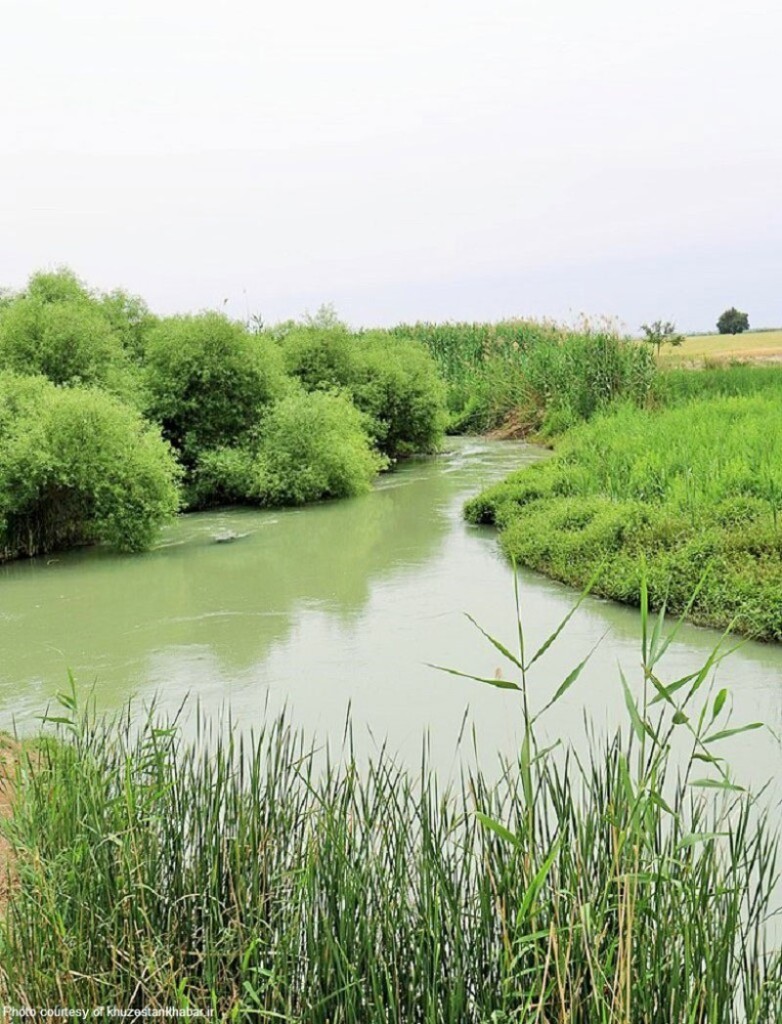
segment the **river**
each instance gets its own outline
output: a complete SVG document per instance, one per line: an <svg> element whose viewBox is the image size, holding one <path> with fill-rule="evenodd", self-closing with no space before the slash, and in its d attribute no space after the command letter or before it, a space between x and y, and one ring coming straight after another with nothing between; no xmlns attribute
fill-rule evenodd
<svg viewBox="0 0 782 1024"><path fill-rule="evenodd" d="M427 730L434 762L448 767L458 758L457 736L474 735L483 758L518 748L519 695L438 672L430 662L489 677L512 677L510 667L464 616L467 612L510 647L516 632L512 571L500 553L494 530L467 525L460 514L464 500L517 466L544 457L543 450L517 442L451 438L441 456L413 460L381 478L372 493L356 499L276 512L232 509L179 517L150 553L126 557L95 549L0 566L0 728L30 731L72 670L82 694L92 692L100 709L117 709L134 696L138 708L155 697L162 710L174 711L188 695L210 716L229 707L237 728L259 726L265 715L287 706L291 719L319 736L341 740L348 705L356 732L371 746L387 740L391 749L416 762ZM588 598L537 667L532 679L532 703L540 703L599 640L598 646L576 684L550 714L546 729L555 737L582 736L584 709L600 730L626 720L617 663L637 682L640 644L638 611ZM782 647L746 643L719 668L718 679L732 691L737 723L759 719L782 730ZM541 643L574 604L574 592L533 573L521 572L520 592L528 649ZM755 732L723 744L741 779L756 784L782 774L780 747L769 732ZM666 656L663 675L671 680L703 662L720 637L711 631L685 625ZM224 530L240 535L228 544L214 540Z"/></svg>

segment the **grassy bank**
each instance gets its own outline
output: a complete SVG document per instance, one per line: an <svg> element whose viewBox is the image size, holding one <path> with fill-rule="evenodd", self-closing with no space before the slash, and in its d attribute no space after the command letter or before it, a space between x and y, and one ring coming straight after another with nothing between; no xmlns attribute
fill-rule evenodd
<svg viewBox="0 0 782 1024"><path fill-rule="evenodd" d="M519 563L581 588L594 575L594 592L624 602L639 603L644 563L653 603L659 606L666 598L673 611L688 608L693 621L719 627L731 626L745 634L769 640L782 640L782 413L777 390L743 397L722 397L685 401L677 407L660 410L623 407L574 430L561 439L553 459L520 471L468 503L465 514L473 522L499 525L503 549ZM705 380L713 371L698 375Z"/></svg>
<svg viewBox="0 0 782 1024"><path fill-rule="evenodd" d="M715 755L726 735L725 692L703 701L710 666L664 688L657 665L667 643L642 614L645 690L623 686L631 723L627 734L593 745L586 760L564 750L539 750L535 733L541 710L527 674L548 647L505 654L516 681L490 680L519 691L524 740L519 757L492 786L480 772L465 772L459 783L444 790L424 758L418 775L401 770L386 753L359 767L347 745L336 759L324 758L281 719L247 741L205 735L187 743L170 725L149 719L140 730L78 714L72 694L64 698L55 741L38 745L34 763L19 760L12 816L2 824L14 858L14 885L0 922L0 996L16 1006L190 1007L213 1010L217 1019L294 1021L306 1024L523 1024L616 1024L678 1021L771 1024L782 1015L782 961L767 945L767 924L776 877L776 837ZM691 756L672 764L670 744L680 734ZM558 688L562 694L578 679L578 668Z"/></svg>

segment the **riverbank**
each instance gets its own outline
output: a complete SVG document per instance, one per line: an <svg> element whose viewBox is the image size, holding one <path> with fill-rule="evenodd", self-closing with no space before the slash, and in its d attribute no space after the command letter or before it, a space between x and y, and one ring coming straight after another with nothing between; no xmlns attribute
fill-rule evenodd
<svg viewBox="0 0 782 1024"><path fill-rule="evenodd" d="M644 573L654 606L687 613L694 622L765 640L782 640L782 461L780 405L782 371L738 368L734 371L704 371L694 380L683 372L667 381L663 375L659 391L667 404L660 408L619 407L560 437L552 460L514 474L467 503L464 511L469 521L499 526L502 548L516 562L580 589L590 582L595 594L638 605Z"/></svg>

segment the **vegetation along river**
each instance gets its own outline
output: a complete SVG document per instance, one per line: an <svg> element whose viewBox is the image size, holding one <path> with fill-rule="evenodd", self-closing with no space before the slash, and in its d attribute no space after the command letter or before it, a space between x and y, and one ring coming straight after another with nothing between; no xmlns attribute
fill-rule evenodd
<svg viewBox="0 0 782 1024"><path fill-rule="evenodd" d="M359 742L388 744L406 758L418 760L423 730L428 729L434 762L452 766L467 709L483 761L518 747L519 695L437 672L431 662L484 676L512 678L511 668L468 621L465 612L511 647L515 624L512 572L491 529L470 526L461 518L463 501L523 462L542 458L545 452L522 443L450 438L442 455L408 461L363 497L287 510L232 509L181 516L149 554L126 556L95 549L8 564L0 568L0 728L38 729L38 717L73 671L82 694L93 688L99 708L120 708L132 695L174 711L189 693L208 714L228 707L240 727L259 726L267 710L288 706L292 720L339 743L349 705ZM550 714L547 727L552 736L582 735L584 709L599 727L611 728L626 719L617 663L637 685L641 631L637 610L588 598L532 674L533 700L542 702L599 640L598 646L575 686ZM746 642L719 668L719 682L732 690L737 724L760 719L778 732L782 727L782 648ZM529 646L538 645L551 633L578 597L574 592L536 574L520 573L522 611ZM780 773L782 754L770 733L752 732L723 744L741 780L756 783ZM684 625L665 658L663 675L671 681L703 662L720 637L712 631ZM239 535L228 543L219 541L227 532Z"/></svg>

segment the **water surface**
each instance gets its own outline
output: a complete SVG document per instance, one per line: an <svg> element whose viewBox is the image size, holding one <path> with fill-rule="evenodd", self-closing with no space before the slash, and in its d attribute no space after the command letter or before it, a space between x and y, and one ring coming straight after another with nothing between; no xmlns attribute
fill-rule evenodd
<svg viewBox="0 0 782 1024"><path fill-rule="evenodd" d="M0 728L35 729L38 716L73 671L82 693L93 687L100 708L119 708L133 695L174 710L188 694L210 715L230 705L237 727L259 726L267 709L288 706L292 719L325 737L340 739L348 705L356 728L370 745L385 740L404 757L417 760L424 731L428 729L434 759L452 765L465 716L485 758L517 748L519 719L517 695L446 675L429 667L431 662L486 676L511 676L510 667L465 618L466 612L511 646L516 632L512 572L500 553L494 530L466 525L460 513L464 500L519 465L545 456L542 450L516 442L457 439L440 456L412 461L382 478L371 494L352 500L282 511L227 510L181 517L147 555L121 556L94 549L0 567ZM533 675L534 699L542 700L599 641L581 679L548 719L552 736L581 736L585 709L599 728L613 729L625 716L616 663L635 681L640 658L638 612L589 598ZM737 722L761 719L782 729L782 648L748 643L719 669L719 684L732 688ZM528 646L542 642L572 606L576 594L533 573L520 573L521 601ZM754 733L724 746L746 780L759 781L781 773L782 757L772 735ZM711 631L686 625L666 657L665 674L670 680L700 665L719 638ZM242 536L230 543L217 543L214 538L227 529Z"/></svg>

